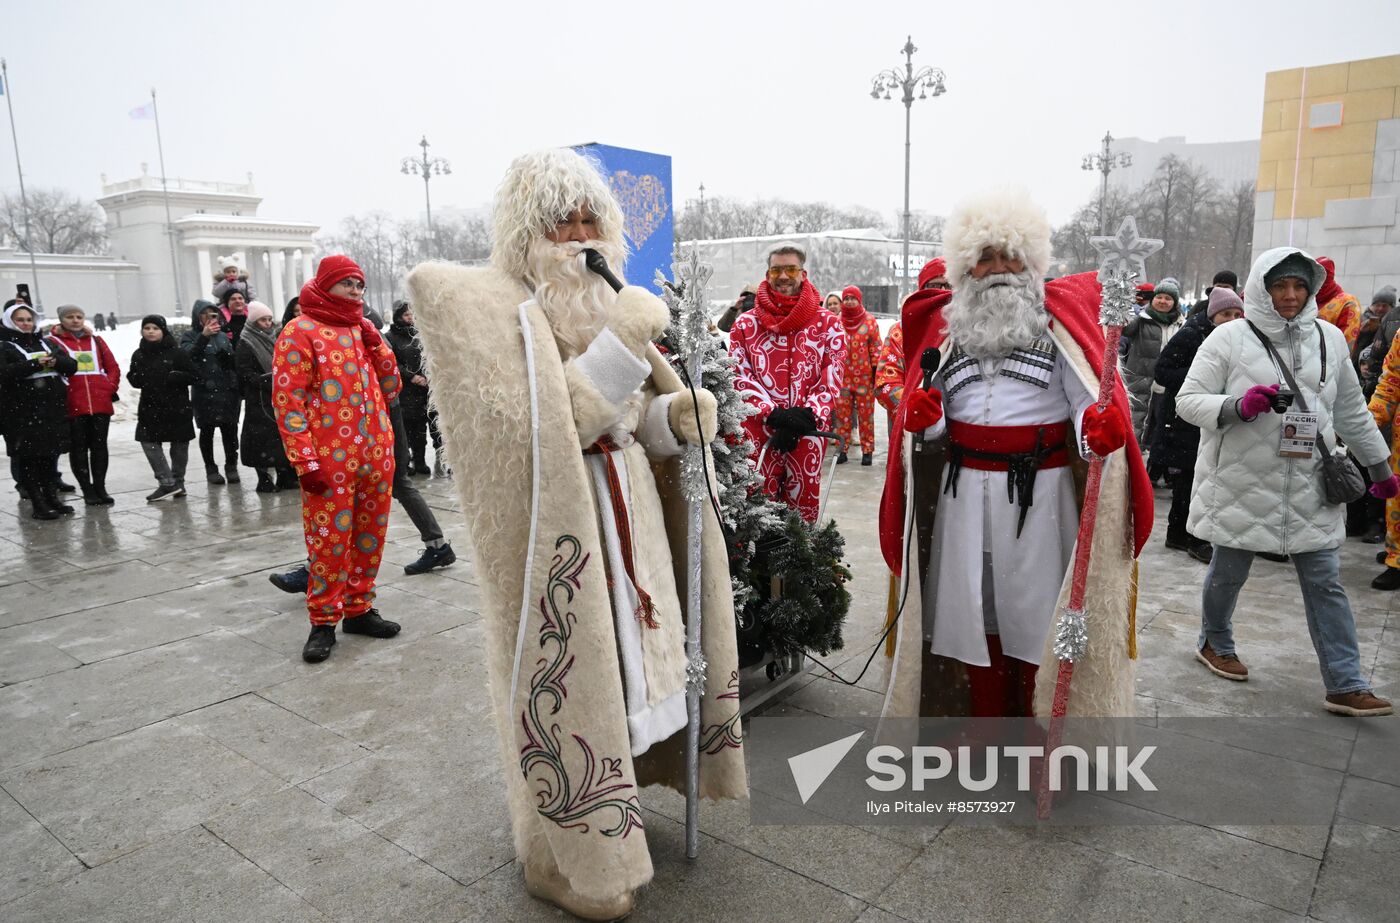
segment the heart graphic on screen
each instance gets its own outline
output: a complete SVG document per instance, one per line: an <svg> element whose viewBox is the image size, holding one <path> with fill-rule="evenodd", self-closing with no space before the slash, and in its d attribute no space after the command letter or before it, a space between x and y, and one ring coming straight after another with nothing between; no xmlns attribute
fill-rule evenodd
<svg viewBox="0 0 1400 923"><path fill-rule="evenodd" d="M621 207L625 217L625 232L637 249L642 248L650 237L662 224L666 216L668 206L665 186L658 177L648 174L638 176L624 170L614 173L610 179L610 186Z"/></svg>

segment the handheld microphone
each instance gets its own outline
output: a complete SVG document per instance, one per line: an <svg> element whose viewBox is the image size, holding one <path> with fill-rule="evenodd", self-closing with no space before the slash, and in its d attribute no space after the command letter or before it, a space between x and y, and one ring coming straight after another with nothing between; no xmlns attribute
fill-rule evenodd
<svg viewBox="0 0 1400 923"><path fill-rule="evenodd" d="M940 353L937 347L927 347L921 355L920 363L923 371L922 388L927 389L931 386L932 378L938 368L940 360Z"/></svg>
<svg viewBox="0 0 1400 923"><path fill-rule="evenodd" d="M586 267L592 272L601 276L617 293L623 288L623 284L610 269L603 255L595 249L584 249L583 251Z"/></svg>

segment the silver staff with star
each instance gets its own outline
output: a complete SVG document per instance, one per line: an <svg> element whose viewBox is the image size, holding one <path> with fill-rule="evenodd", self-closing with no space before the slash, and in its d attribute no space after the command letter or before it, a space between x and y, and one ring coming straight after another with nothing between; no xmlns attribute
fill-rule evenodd
<svg viewBox="0 0 1400 923"><path fill-rule="evenodd" d="M1098 404L1100 410L1105 410L1112 399L1118 376L1117 352L1123 328L1135 315L1134 289L1136 280L1146 275L1145 260L1163 246L1162 240L1139 237L1136 219L1128 215L1113 236L1091 238L1090 243L1100 255L1098 278L1101 286L1100 322L1106 334ZM1105 458L1095 455L1090 462L1074 558L1069 599L1057 622L1054 651L1059 661L1046 752L1051 753L1060 741L1071 688L1075 661L1083 657L1087 643L1084 602ZM1043 819L1048 816L1052 797L1043 771L1037 797L1038 814Z"/></svg>

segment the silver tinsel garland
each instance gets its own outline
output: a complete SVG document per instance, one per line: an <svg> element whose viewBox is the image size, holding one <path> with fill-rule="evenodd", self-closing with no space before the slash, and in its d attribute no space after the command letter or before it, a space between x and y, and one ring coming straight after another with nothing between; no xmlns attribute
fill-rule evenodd
<svg viewBox="0 0 1400 923"><path fill-rule="evenodd" d="M1055 656L1061 660L1073 662L1082 657L1086 650L1088 641L1085 617L1085 612L1081 609L1072 609L1065 606L1057 623L1054 650Z"/></svg>

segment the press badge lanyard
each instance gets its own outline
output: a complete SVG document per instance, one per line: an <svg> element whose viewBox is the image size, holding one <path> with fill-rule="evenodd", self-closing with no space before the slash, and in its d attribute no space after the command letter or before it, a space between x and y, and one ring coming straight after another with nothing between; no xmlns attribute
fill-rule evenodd
<svg viewBox="0 0 1400 923"><path fill-rule="evenodd" d="M91 350L81 349L75 351L69 348L66 342L55 337L55 341L77 362L78 367L73 377L81 375L104 375L100 362L99 353L96 347L96 337Z"/></svg>
<svg viewBox="0 0 1400 923"><path fill-rule="evenodd" d="M36 360L48 355L48 351L31 352L25 349L16 342L12 340L8 342L18 351L27 358L31 360ZM27 376L28 379L34 379L52 377L58 377L58 373L53 370L44 370Z"/></svg>
<svg viewBox="0 0 1400 923"><path fill-rule="evenodd" d="M1309 412L1306 400L1291 372L1286 368L1271 341L1251 321L1245 321L1261 342L1281 379L1293 393L1301 411L1288 410L1281 417L1279 456L1308 458L1319 441L1322 449L1329 454L1331 450L1321 438L1319 413ZM1319 336L1321 368L1319 386L1319 395L1325 383L1327 368L1325 336L1317 321L1314 321ZM1294 430L1292 437L1287 433L1291 426Z"/></svg>

